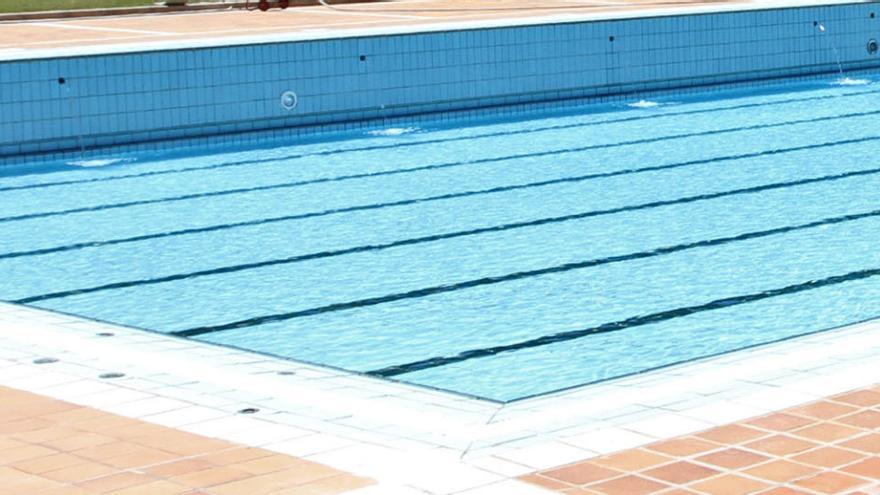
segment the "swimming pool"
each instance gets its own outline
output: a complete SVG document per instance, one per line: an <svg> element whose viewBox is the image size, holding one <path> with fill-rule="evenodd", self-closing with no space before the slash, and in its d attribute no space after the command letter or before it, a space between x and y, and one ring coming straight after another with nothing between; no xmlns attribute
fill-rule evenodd
<svg viewBox="0 0 880 495"><path fill-rule="evenodd" d="M582 107L512 119L331 136L321 141L253 149L217 149L197 155L128 155L106 160L5 167L0 178L0 299L501 401L524 398L801 335L876 317L880 290L880 164L875 160L880 138L880 89L869 75L864 85L840 85L831 79L754 91L727 91L698 96L663 97L653 104Z"/></svg>

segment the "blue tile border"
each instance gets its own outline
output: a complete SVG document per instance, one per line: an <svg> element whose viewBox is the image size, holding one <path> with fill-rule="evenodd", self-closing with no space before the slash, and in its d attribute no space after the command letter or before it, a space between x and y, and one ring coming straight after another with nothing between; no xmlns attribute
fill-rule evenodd
<svg viewBox="0 0 880 495"><path fill-rule="evenodd" d="M204 48L0 62L0 164L22 163L68 156L92 156L112 150L121 152L271 137L289 137L423 120L442 120L527 111L533 108L619 100L671 91L705 90L713 86L771 82L784 78L828 75L842 68L850 72L880 67L880 57L867 49L869 39L880 39L880 19L871 16L879 5L869 3L593 21ZM295 91L299 104L290 111L281 106L284 91Z"/></svg>

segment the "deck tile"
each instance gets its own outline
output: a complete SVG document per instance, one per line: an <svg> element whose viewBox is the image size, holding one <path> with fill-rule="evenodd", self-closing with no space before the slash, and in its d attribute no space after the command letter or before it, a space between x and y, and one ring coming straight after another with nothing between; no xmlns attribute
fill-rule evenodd
<svg viewBox="0 0 880 495"><path fill-rule="evenodd" d="M837 494L846 492L858 487L866 484L865 480L851 476L831 471L827 471L816 476L795 482L795 485L824 494Z"/></svg>
<svg viewBox="0 0 880 495"><path fill-rule="evenodd" d="M144 484L154 481L154 478L148 475L134 472L118 472L98 478L78 483L78 487L98 493L108 493L132 487L137 485Z"/></svg>
<svg viewBox="0 0 880 495"><path fill-rule="evenodd" d="M702 463L716 466L721 468L732 469L741 468L754 465L769 460L769 456L743 450L738 448L730 448L704 455L697 458L695 460Z"/></svg>
<svg viewBox="0 0 880 495"><path fill-rule="evenodd" d="M838 444L838 446L851 449L873 454L880 454L880 434L867 434Z"/></svg>
<svg viewBox="0 0 880 495"><path fill-rule="evenodd" d="M745 473L757 478L772 482L781 483L786 483L793 480L804 478L818 473L819 468L796 463L784 460L778 460L746 470Z"/></svg>
<svg viewBox="0 0 880 495"><path fill-rule="evenodd" d="M813 494L804 491L798 490L788 487L776 487L769 490L760 492L758 495L811 495Z"/></svg>
<svg viewBox="0 0 880 495"><path fill-rule="evenodd" d="M756 493L769 487L768 484L751 479L736 475L725 475L697 483L690 487L700 493L704 493L708 495L744 495Z"/></svg>
<svg viewBox="0 0 880 495"><path fill-rule="evenodd" d="M675 484L683 484L701 480L719 474L718 470L686 461L681 461L675 463L666 465L646 471L643 474L647 476Z"/></svg>
<svg viewBox="0 0 880 495"><path fill-rule="evenodd" d="M880 481L880 457L872 457L839 469L841 471L875 480Z"/></svg>
<svg viewBox="0 0 880 495"><path fill-rule="evenodd" d="M714 444L696 437L686 437L675 439L657 443L647 446L646 448L653 451L662 453L673 456L689 456L699 454L719 448Z"/></svg>
<svg viewBox="0 0 880 495"><path fill-rule="evenodd" d="M836 422L865 429L880 429L880 411L876 411L868 409L856 413L834 419Z"/></svg>
<svg viewBox="0 0 880 495"><path fill-rule="evenodd" d="M777 455L786 455L798 453L819 446L816 443L779 434L746 444L745 447L768 454Z"/></svg>
<svg viewBox="0 0 880 495"><path fill-rule="evenodd" d="M697 434L698 437L715 442L725 444L733 444L742 443L769 435L769 433L744 425L732 424L734 425L721 426Z"/></svg>
<svg viewBox="0 0 880 495"><path fill-rule="evenodd" d="M602 494L609 495L644 495L656 493L670 487L670 485L651 480L635 475L625 476L602 482L596 484L588 485L588 488Z"/></svg>
<svg viewBox="0 0 880 495"><path fill-rule="evenodd" d="M861 390L842 394L832 397L831 400L856 406L869 407L880 405L880 391L868 390Z"/></svg>
<svg viewBox="0 0 880 495"><path fill-rule="evenodd" d="M656 493L664 495L700 494L705 495L876 495L880 494L880 433L877 429L880 418L880 407L875 403L880 387L869 387L735 423L584 461L575 466L594 464L614 469L624 474L586 485L585 490L601 493L641 493L637 488L619 489L627 482L639 478L667 485ZM545 487L561 493L569 493L572 485L544 483ZM528 474L519 479L534 484L541 479Z"/></svg>
<svg viewBox="0 0 880 495"><path fill-rule="evenodd" d="M0 495L198 495L202 487L211 487L206 495L242 494L255 495L267 494L330 495L374 484L372 480L352 475L306 460L209 438L86 408L73 407L59 401L0 386L0 401L13 396L24 416L31 411L50 412L36 421L18 418L2 423L7 426L0 435ZM23 430L16 430L8 425L19 425Z"/></svg>
<svg viewBox="0 0 880 495"><path fill-rule="evenodd" d="M248 478L254 474L248 472L229 467L214 467L205 470L187 473L171 477L171 480L185 484L194 487L204 488Z"/></svg>
<svg viewBox="0 0 880 495"><path fill-rule="evenodd" d="M796 408L791 410L792 413L819 419L831 419L849 414L859 410L859 408L850 405L837 403L826 401L821 401Z"/></svg>
<svg viewBox="0 0 880 495"><path fill-rule="evenodd" d="M777 413L749 421L745 424L767 430L782 432L797 429L813 423L810 419L790 414L782 413Z"/></svg>
<svg viewBox="0 0 880 495"><path fill-rule="evenodd" d="M828 468L832 468L851 463L859 459L863 458L864 454L848 450L828 446L806 452L790 458L794 461L805 464Z"/></svg>
<svg viewBox="0 0 880 495"><path fill-rule="evenodd" d="M624 474L619 471L610 469L591 463L580 463L552 470L542 472L541 474L549 478L574 485L583 485L613 478Z"/></svg>
<svg viewBox="0 0 880 495"><path fill-rule="evenodd" d="M817 424L791 432L792 435L814 441L825 442L834 442L850 438L864 433L861 429L833 423L827 422Z"/></svg>
<svg viewBox="0 0 880 495"><path fill-rule="evenodd" d="M635 449L615 454L603 456L594 460L594 462L608 468L624 471L638 471L666 463L671 462L673 458L641 449Z"/></svg>

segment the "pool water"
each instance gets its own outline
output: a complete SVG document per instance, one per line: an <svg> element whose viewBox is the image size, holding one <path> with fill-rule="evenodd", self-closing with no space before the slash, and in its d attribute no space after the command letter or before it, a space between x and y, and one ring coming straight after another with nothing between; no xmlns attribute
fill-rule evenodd
<svg viewBox="0 0 880 495"><path fill-rule="evenodd" d="M123 156L111 159L0 168L0 299L501 401L515 400L836 327L880 316L880 87L869 79L863 86L822 81L751 91L741 90L567 110L451 126L409 125L261 149L216 149L199 154Z"/></svg>

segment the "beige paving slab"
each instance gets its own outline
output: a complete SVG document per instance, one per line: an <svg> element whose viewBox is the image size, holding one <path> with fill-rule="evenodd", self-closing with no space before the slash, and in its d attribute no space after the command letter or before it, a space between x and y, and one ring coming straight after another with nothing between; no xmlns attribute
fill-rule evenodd
<svg viewBox="0 0 880 495"><path fill-rule="evenodd" d="M580 16L594 14L630 13L661 9L686 9L753 4L748 0L618 0L402 0L367 4L353 4L331 7L304 7L264 12L237 9L183 14L159 14L12 23L0 24L0 50L86 47L119 43L151 43L223 37L236 38L270 34L304 34L318 30L342 33L367 28L428 26L439 23L452 26L475 21L495 21L499 23L552 16Z"/></svg>
<svg viewBox="0 0 880 495"><path fill-rule="evenodd" d="M311 461L196 435L138 421L22 391L0 386L0 483L0 495L16 495L46 493L138 495L177 495L237 493L257 494L279 492L324 495L338 494L372 485L372 480L352 475ZM108 439L97 444L56 441L83 436ZM106 425L114 425L113 430L107 431Z"/></svg>

